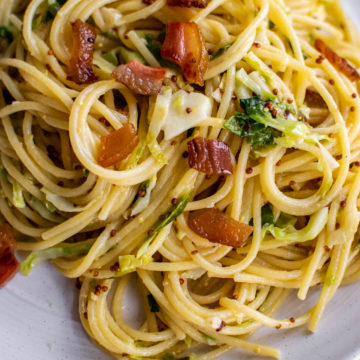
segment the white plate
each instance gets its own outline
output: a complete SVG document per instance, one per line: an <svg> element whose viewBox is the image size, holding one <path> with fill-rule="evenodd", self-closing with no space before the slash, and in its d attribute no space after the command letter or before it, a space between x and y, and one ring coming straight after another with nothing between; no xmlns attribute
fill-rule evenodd
<svg viewBox="0 0 360 360"><path fill-rule="evenodd" d="M110 358L90 342L80 323L77 311L77 291L74 280L65 279L49 264L43 264L34 269L29 278L19 275L1 291L0 300L0 328L1 360L109 360ZM360 287L358 283L340 289L327 308L317 333L311 335L303 328L288 331L263 328L254 335L251 340L280 348L282 352L282 359L291 360L360 360L359 326L360 322ZM289 298L276 317L280 318L291 317L307 310L316 300L319 294L315 291L311 293L310 301L304 304L293 296ZM346 9L356 23L360 25L360 0L343 0ZM261 359L257 356L246 355L239 350L226 357L227 360L244 359Z"/></svg>

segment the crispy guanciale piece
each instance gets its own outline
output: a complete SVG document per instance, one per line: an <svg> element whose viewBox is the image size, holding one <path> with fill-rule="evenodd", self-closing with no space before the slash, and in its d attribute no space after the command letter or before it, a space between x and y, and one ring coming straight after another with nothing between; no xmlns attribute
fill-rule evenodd
<svg viewBox="0 0 360 360"><path fill-rule="evenodd" d="M239 222L217 209L213 208L188 221L189 227L197 234L207 239L212 242L236 248L242 247L253 231L253 227Z"/></svg>
<svg viewBox="0 0 360 360"><path fill-rule="evenodd" d="M208 53L205 45L205 41L201 32L196 23L192 22L173 22L168 24L168 26L164 42L161 49L161 56L165 59L172 61L179 65L182 69L185 77L189 82L203 86L204 82L204 75L208 67L209 59Z"/></svg>
<svg viewBox="0 0 360 360"><path fill-rule="evenodd" d="M4 285L9 280L14 276L17 271L19 266L17 261L14 255L14 251L16 244L16 242L12 234L10 226L7 224L5 224L0 227L0 287Z"/></svg>
<svg viewBox="0 0 360 360"><path fill-rule="evenodd" d="M233 168L231 161L230 150L227 144L223 142L212 139L206 139L201 137L197 137L187 143L189 156L188 157L188 162L190 167L207 174L208 175L212 175L216 174L221 175L227 175L232 174Z"/></svg>
<svg viewBox="0 0 360 360"><path fill-rule="evenodd" d="M108 135L101 137L100 145L98 155L98 164L104 167L108 167L113 165L126 158L136 147L139 141L135 128L132 124L127 123L121 128L113 132Z"/></svg>
<svg viewBox="0 0 360 360"><path fill-rule="evenodd" d="M321 108L327 108L327 104L326 103L318 92L311 90L307 89L306 92L305 100L305 104L310 107Z"/></svg>
<svg viewBox="0 0 360 360"><path fill-rule="evenodd" d="M72 24L72 32L73 44L72 53L68 69L68 80L71 80L78 84L88 84L96 81L97 77L93 71L92 65L94 49L94 45L96 37L95 29L90 25L78 19Z"/></svg>
<svg viewBox="0 0 360 360"><path fill-rule="evenodd" d="M360 79L360 76L356 69L345 59L338 55L320 39L316 39L314 45L317 50L338 70L344 73L350 80L355 81Z"/></svg>
<svg viewBox="0 0 360 360"><path fill-rule="evenodd" d="M164 78L166 73L166 69L162 68L155 68L147 66L142 64L136 60L132 60L124 66L124 64L119 66L113 71L112 76L115 80L124 84L138 94L145 95L152 95L157 94L161 91L162 82Z"/></svg>
<svg viewBox="0 0 360 360"><path fill-rule="evenodd" d="M168 0L167 3L170 6L176 6L189 8L193 7L198 8L204 8L208 5L208 1L206 0Z"/></svg>

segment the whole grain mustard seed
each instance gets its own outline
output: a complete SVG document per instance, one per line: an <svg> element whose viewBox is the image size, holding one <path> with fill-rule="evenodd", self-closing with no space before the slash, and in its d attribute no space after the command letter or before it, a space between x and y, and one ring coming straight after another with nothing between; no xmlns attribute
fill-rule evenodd
<svg viewBox="0 0 360 360"><path fill-rule="evenodd" d="M316 63L318 64L322 64L322 63L325 59L325 57L321 55L316 59Z"/></svg>

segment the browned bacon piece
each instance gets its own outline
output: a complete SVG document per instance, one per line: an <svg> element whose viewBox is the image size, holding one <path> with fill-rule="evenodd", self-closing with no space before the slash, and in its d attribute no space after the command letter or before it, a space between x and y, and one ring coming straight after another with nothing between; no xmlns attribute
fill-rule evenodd
<svg viewBox="0 0 360 360"><path fill-rule="evenodd" d="M317 50L338 70L345 74L350 80L355 81L360 79L360 76L356 69L345 59L336 54L332 49L325 44L325 42L320 39L316 39L314 45Z"/></svg>
<svg viewBox="0 0 360 360"><path fill-rule="evenodd" d="M208 67L209 59L208 53L205 45L205 41L201 32L196 23L192 22L173 22L168 24L168 26L164 42L161 49L161 56L165 59L175 62L182 68L185 78L190 82L198 85L203 86L204 82L204 75Z"/></svg>
<svg viewBox="0 0 360 360"><path fill-rule="evenodd" d="M217 209L213 208L188 221L189 227L197 234L207 239L212 242L236 248L242 247L253 231L253 227L239 222Z"/></svg>
<svg viewBox="0 0 360 360"><path fill-rule="evenodd" d="M164 78L166 73L166 69L162 68L156 68L147 66L142 64L135 59L124 65L124 64L119 66L113 71L112 76L115 80L124 84L138 94L145 95L152 95L157 94L161 91L162 82Z"/></svg>
<svg viewBox="0 0 360 360"><path fill-rule="evenodd" d="M136 131L133 125L128 123L121 128L105 136L101 137L100 145L98 155L98 164L104 167L108 167L113 165L126 158L136 147L139 141Z"/></svg>
<svg viewBox="0 0 360 360"><path fill-rule="evenodd" d="M4 285L8 281L15 275L18 269L19 265L14 255L14 251L16 244L16 242L12 234L10 226L7 224L5 224L0 227L0 287Z"/></svg>
<svg viewBox="0 0 360 360"><path fill-rule="evenodd" d="M189 8L193 7L198 8L204 8L208 5L208 1L206 0L168 0L167 4L170 6L176 6Z"/></svg>
<svg viewBox="0 0 360 360"><path fill-rule="evenodd" d="M201 137L197 137L187 143L189 156L188 158L189 166L208 175L212 175L216 174L221 175L227 175L232 174L233 169L231 161L230 150L226 143L212 139L206 139Z"/></svg>
<svg viewBox="0 0 360 360"><path fill-rule="evenodd" d="M68 79L78 84L88 84L96 81L97 77L93 71L92 65L94 49L94 45L96 37L95 29L90 25L78 19L72 24L72 32L73 44L72 53L68 69Z"/></svg>

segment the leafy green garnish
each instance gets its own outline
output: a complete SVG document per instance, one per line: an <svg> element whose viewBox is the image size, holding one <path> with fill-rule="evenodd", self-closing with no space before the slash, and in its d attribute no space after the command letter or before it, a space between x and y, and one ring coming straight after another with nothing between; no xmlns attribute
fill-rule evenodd
<svg viewBox="0 0 360 360"><path fill-rule="evenodd" d="M0 176L2 180L3 181L8 184L12 186L12 202L15 207L20 208L24 208L26 205L24 199L23 189L17 181L13 179L10 182L6 171L2 164L0 164Z"/></svg>
<svg viewBox="0 0 360 360"><path fill-rule="evenodd" d="M111 30L104 32L101 34L109 39L117 41L119 40L119 38L116 32L117 31L112 30Z"/></svg>
<svg viewBox="0 0 360 360"><path fill-rule="evenodd" d="M202 336L207 343L207 344L211 346L215 346L217 343L216 339L204 333L203 332Z"/></svg>
<svg viewBox="0 0 360 360"><path fill-rule="evenodd" d="M36 30L40 25L43 21L43 17L40 13L36 13L33 19L32 24L32 30Z"/></svg>
<svg viewBox="0 0 360 360"><path fill-rule="evenodd" d="M292 52L293 54L294 52L294 51L292 43L290 39L287 39L288 41L289 46Z"/></svg>
<svg viewBox="0 0 360 360"><path fill-rule="evenodd" d="M160 307L156 301L152 294L148 294L147 297L148 302L150 309L150 310L152 313L156 313L160 311Z"/></svg>
<svg viewBox="0 0 360 360"><path fill-rule="evenodd" d="M275 145L274 139L280 135L280 133L274 129L266 126L255 121L245 114L241 113L237 113L225 122L224 126L226 129L239 136L246 139L251 145L254 148L262 147L267 146L271 146Z"/></svg>
<svg viewBox="0 0 360 360"><path fill-rule="evenodd" d="M158 61L162 67L170 68L174 68L178 69L178 67L175 63L162 58L161 54L161 50L162 44L159 39L161 34L160 34L158 38L156 38L152 35L150 34L146 34L145 37L146 45L149 50L154 56Z"/></svg>
<svg viewBox="0 0 360 360"><path fill-rule="evenodd" d="M117 66L119 63L118 58L118 54L120 47L117 47L107 52L102 55L102 58L109 62L115 66Z"/></svg>
<svg viewBox="0 0 360 360"><path fill-rule="evenodd" d="M295 226L295 225L297 221L297 217L285 213L281 213L276 223L276 226L281 228L285 228L289 226Z"/></svg>
<svg viewBox="0 0 360 360"><path fill-rule="evenodd" d="M243 137L246 137L253 147L262 146L268 146L276 143L284 147L292 147L298 141L305 141L309 143L316 143L320 145L319 141L328 138L325 136L310 132L310 127L294 118L287 104L279 103L277 99L264 102L259 95L250 98L240 100L241 106L245 111L245 114L241 113L235 113L235 115L225 122L224 127L236 134ZM255 127L256 131L251 131L253 126L255 126L253 122L261 124L266 127ZM274 132L268 133L268 127L272 128Z"/></svg>
<svg viewBox="0 0 360 360"><path fill-rule="evenodd" d="M149 246L151 242L162 229L176 219L184 210L187 204L191 197L193 191L191 190L183 194L178 200L177 204L172 206L169 211L162 216L163 220L159 220L155 225L151 235L147 237L145 241L138 251L137 254L137 258L140 258L145 253Z"/></svg>
<svg viewBox="0 0 360 360"><path fill-rule="evenodd" d="M138 163L143 155L143 154L146 149L146 145L140 143L135 151L130 155L126 169L131 169L135 167Z"/></svg>
<svg viewBox="0 0 360 360"><path fill-rule="evenodd" d="M119 261L120 271L116 273L115 277L123 276L132 272L136 271L136 268L140 266L144 266L152 262L153 258L150 256L144 255L139 258L136 258L135 255L124 255L119 257Z"/></svg>
<svg viewBox="0 0 360 360"><path fill-rule="evenodd" d="M58 209L49 201L45 200L44 203L45 206L47 210L51 212L52 213L56 211Z"/></svg>
<svg viewBox="0 0 360 360"><path fill-rule="evenodd" d="M132 60L136 60L141 63L144 64L146 64L146 62L139 52L133 51L130 50L124 47L120 47L119 52L120 61L123 63L127 63L131 61Z"/></svg>
<svg viewBox="0 0 360 360"><path fill-rule="evenodd" d="M13 203L15 207L19 208L23 208L26 206L23 195L23 191L20 185L17 181L13 181L12 188L13 186Z"/></svg>
<svg viewBox="0 0 360 360"><path fill-rule="evenodd" d="M103 58L107 61L111 63L115 66L119 65L119 57L121 63L127 63L134 59L138 61L143 64L146 64L146 62L142 56L137 52L136 51L132 51L122 46L115 48L102 55Z"/></svg>
<svg viewBox="0 0 360 360"><path fill-rule="evenodd" d="M270 225L275 223L275 221L273 213L269 203L268 203L262 207L261 210L261 214L262 226ZM249 222L249 225L253 226L253 220L252 218Z"/></svg>
<svg viewBox="0 0 360 360"><path fill-rule="evenodd" d="M37 212L44 218L50 221L57 223L61 223L67 219L61 215L55 213L57 209L56 208L52 203L46 200L42 201L30 194L25 193L25 197L26 201L30 206L31 208Z"/></svg>
<svg viewBox="0 0 360 360"><path fill-rule="evenodd" d="M176 360L176 358L173 354L169 353L166 353L162 358L162 360Z"/></svg>
<svg viewBox="0 0 360 360"><path fill-rule="evenodd" d="M46 8L42 6L39 7L33 19L32 25L32 29L34 30L38 28L43 22L47 22L54 19L58 11L60 10L61 6L65 4L67 0L56 0L56 1L52 3Z"/></svg>
<svg viewBox="0 0 360 360"><path fill-rule="evenodd" d="M240 99L240 104L241 106L245 111L247 113L251 111L255 108L257 111L264 110L260 107L264 105L264 101L262 100L260 96L255 96L245 99Z"/></svg>
<svg viewBox="0 0 360 360"><path fill-rule="evenodd" d="M164 165L168 164L167 163L167 160L157 140L150 131L149 131L147 135L147 145L151 153L159 164Z"/></svg>
<svg viewBox="0 0 360 360"><path fill-rule="evenodd" d="M134 255L123 255L125 256L120 256L119 259L120 271L123 273L128 273L132 272L136 270L136 259Z"/></svg>
<svg viewBox="0 0 360 360"><path fill-rule="evenodd" d="M3 180L7 183L10 184L10 183L7 177L7 172L1 163L0 164L0 176L2 179Z"/></svg>
<svg viewBox="0 0 360 360"><path fill-rule="evenodd" d="M188 138L192 136L194 132L195 128L191 128L187 130L187 133L186 137Z"/></svg>
<svg viewBox="0 0 360 360"><path fill-rule="evenodd" d="M55 18L55 17L61 6L60 5L58 2L51 3L48 7L46 15L46 21L48 21Z"/></svg>
<svg viewBox="0 0 360 360"><path fill-rule="evenodd" d="M157 179L155 174L152 178L145 181L140 184L138 190L137 194L134 200L134 205L131 211L131 216L137 215L138 214L142 211L149 205L151 196L151 193L156 184Z"/></svg>
<svg viewBox="0 0 360 360"><path fill-rule="evenodd" d="M146 139L147 146L153 156L159 164L163 165L167 164L167 160L157 140L157 138L166 119L168 113L172 98L172 91L171 87L166 86L160 94L156 98L155 104L154 104L147 134Z"/></svg>
<svg viewBox="0 0 360 360"><path fill-rule="evenodd" d="M269 203L265 205L264 205L261 210L262 226L274 224L275 221L272 209L271 208Z"/></svg>
<svg viewBox="0 0 360 360"><path fill-rule="evenodd" d="M63 244L63 246L57 246L42 250L32 252L28 256L21 264L21 272L27 276L31 271L35 265L42 261L62 257L78 256L87 254L95 240L91 239L86 241L70 244Z"/></svg>
<svg viewBox="0 0 360 360"><path fill-rule="evenodd" d="M241 105L244 109L245 113L240 113L238 112L225 122L224 127L233 133L247 140L253 148L275 145L275 138L281 136L280 132L273 128L265 125L253 119L250 115L256 113L260 116L266 116L264 108L264 103L259 96L257 96L250 98L241 100ZM252 108L256 108L255 112ZM250 114L247 113L249 109Z"/></svg>
<svg viewBox="0 0 360 360"><path fill-rule="evenodd" d="M235 91L238 98L241 99L245 97L243 94L243 87L247 88L257 95L261 96L265 99L274 101L278 98L274 94L254 80L242 67L240 70L236 72L235 78L236 84ZM248 59L253 63L248 65L253 66L256 64L257 71L261 72L259 67L260 63L257 61L252 61L249 56L245 56L243 60ZM262 73L265 74L265 69L261 66ZM269 79L269 74L267 73L265 77Z"/></svg>
<svg viewBox="0 0 360 360"><path fill-rule="evenodd" d="M54 19L58 11L60 10L61 6L65 4L67 0L56 0L55 2L49 5L47 10L46 17L46 21L48 21Z"/></svg>
<svg viewBox="0 0 360 360"><path fill-rule="evenodd" d="M10 43L12 42L15 37L19 32L17 28L11 23L7 26L0 26L0 37L5 39L6 40Z"/></svg>
<svg viewBox="0 0 360 360"><path fill-rule="evenodd" d="M226 45L222 47L217 50L212 54L211 53L210 60L214 60L216 58L220 56L227 50L232 46L232 43L228 44L226 44Z"/></svg>
<svg viewBox="0 0 360 360"><path fill-rule="evenodd" d="M143 182L139 185L138 192L139 196L144 197L146 193L146 191L148 188L150 184L150 179L147 180ZM144 195L139 195L143 193L144 191Z"/></svg>
<svg viewBox="0 0 360 360"><path fill-rule="evenodd" d="M307 224L303 229L297 230L294 226L289 223L286 227L283 228L278 226L278 224L274 225L270 225L266 226L263 230L263 237L267 233L271 233L275 239L282 241L286 243L299 243L304 242L315 239L320 233L326 225L328 217L328 208L323 208L312 215L309 220Z"/></svg>
<svg viewBox="0 0 360 360"><path fill-rule="evenodd" d="M8 40L10 43L13 39L13 35L8 29L6 26L0 26L0 37L4 38Z"/></svg>

